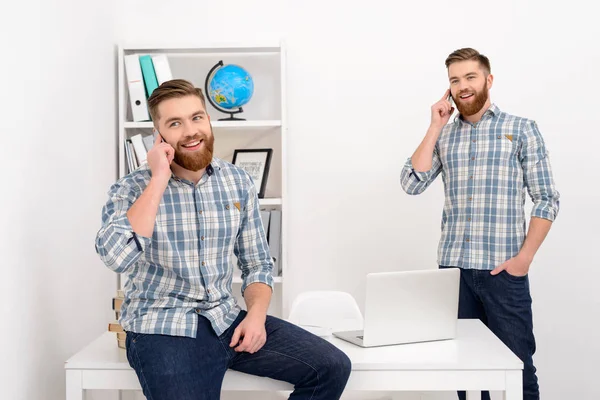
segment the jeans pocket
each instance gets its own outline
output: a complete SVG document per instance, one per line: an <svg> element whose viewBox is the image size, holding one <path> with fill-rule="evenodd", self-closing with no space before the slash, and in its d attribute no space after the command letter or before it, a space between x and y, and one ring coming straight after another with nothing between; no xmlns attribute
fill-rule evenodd
<svg viewBox="0 0 600 400"><path fill-rule="evenodd" d="M247 313L245 310L240 310L240 311L235 319L231 325L218 337L221 342L231 340L232 337L234 332L237 327L243 320L246 317Z"/></svg>
<svg viewBox="0 0 600 400"><path fill-rule="evenodd" d="M127 331L127 340L128 338L130 342L136 343L145 337L149 335L148 334L132 332L131 331Z"/></svg>
<svg viewBox="0 0 600 400"><path fill-rule="evenodd" d="M528 276L527 274L522 276L516 276L509 273L509 272L505 270L501 272L503 273L503 275L507 277L507 279L519 282L525 281L526 280Z"/></svg>

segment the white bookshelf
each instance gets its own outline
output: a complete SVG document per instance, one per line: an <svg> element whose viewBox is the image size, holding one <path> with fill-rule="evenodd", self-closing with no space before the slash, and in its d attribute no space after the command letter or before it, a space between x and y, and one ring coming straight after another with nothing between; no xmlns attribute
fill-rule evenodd
<svg viewBox="0 0 600 400"><path fill-rule="evenodd" d="M207 101L206 106L211 118L215 138L214 155L231 163L234 149L259 148L272 148L273 152L265 194L265 198L259 200L261 209L277 209L282 211L281 260L281 276L274 276L275 287L270 314L282 317L286 312L285 274L287 266L287 208L286 169L287 160L286 147L287 140L286 113L286 85L285 48L282 42L263 43L226 43L204 44L190 43L174 45L156 44L127 44L118 47L118 178L128 174L125 147L125 140L137 134L151 135L153 126L151 121L133 122L129 101L127 82L125 74L124 56L131 54L149 55L160 54L167 55L173 78L187 79L204 91L205 78L212 66L222 59L225 64L237 64L249 71L254 81L254 94L249 103L243 106L244 112L235 116L246 121L218 121L229 116L217 110ZM233 291L243 307L243 301L239 295L241 282L238 267L234 265Z"/></svg>

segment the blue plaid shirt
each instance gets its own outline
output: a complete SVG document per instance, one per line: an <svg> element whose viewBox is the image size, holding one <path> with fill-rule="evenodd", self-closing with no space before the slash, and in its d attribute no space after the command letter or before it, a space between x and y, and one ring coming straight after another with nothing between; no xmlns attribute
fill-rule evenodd
<svg viewBox="0 0 600 400"><path fill-rule="evenodd" d="M431 171L421 172L415 171L409 158L401 173L401 186L409 195L421 194L442 172L445 194L445 201L442 219L442 232L438 250L438 261L439 265L485 270L490 270L518 254L526 236L526 221L524 207L527 189L534 204L531 216L554 221L559 211L559 194L555 187L546 147L535 121L510 115L499 110L496 105L491 105L478 123L472 124L460 118L444 127L434 149Z"/></svg>
<svg viewBox="0 0 600 400"><path fill-rule="evenodd" d="M159 207L152 237L144 237L134 234L126 213L148 185L152 174L147 164L121 179L110 188L108 201L102 211L102 226L96 237L96 251L108 268L127 277L124 287L125 299L121 309L120 325L127 331L178 336L195 337L198 314L209 319L217 336L222 334L238 316L240 308L232 294L233 254L237 257L242 274L242 293L250 283L260 282L273 287L272 271L273 265L260 215L257 193L250 177L244 170L215 158L198 184L172 176L165 191Z"/></svg>

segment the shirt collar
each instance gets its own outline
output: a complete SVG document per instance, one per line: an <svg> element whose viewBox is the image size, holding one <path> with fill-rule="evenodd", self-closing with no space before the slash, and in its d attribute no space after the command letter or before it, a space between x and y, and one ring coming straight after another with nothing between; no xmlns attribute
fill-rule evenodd
<svg viewBox="0 0 600 400"><path fill-rule="evenodd" d="M492 116L497 116L500 112L500 110L493 102L488 109L484 114L485 117L487 115Z"/></svg>

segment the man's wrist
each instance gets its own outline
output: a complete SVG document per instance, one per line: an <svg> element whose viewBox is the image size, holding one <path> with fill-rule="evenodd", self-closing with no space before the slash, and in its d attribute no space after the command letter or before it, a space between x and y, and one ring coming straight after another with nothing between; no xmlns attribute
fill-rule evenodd
<svg viewBox="0 0 600 400"><path fill-rule="evenodd" d="M529 264L533 261L534 255L534 254L526 250L523 250L523 249L518 253L517 257L528 264Z"/></svg>
<svg viewBox="0 0 600 400"><path fill-rule="evenodd" d="M439 137L444 127L444 125L439 125L431 123L428 130L426 136L436 141Z"/></svg>
<svg viewBox="0 0 600 400"><path fill-rule="evenodd" d="M256 307L252 307L254 308L248 310L247 315L247 317L249 317L253 319L257 319L262 321L266 321L267 311L258 309Z"/></svg>
<svg viewBox="0 0 600 400"><path fill-rule="evenodd" d="M147 189L150 193L154 201L160 202L165 192L167 187L168 187L169 179L164 179L157 177L152 177L147 187Z"/></svg>
<svg viewBox="0 0 600 400"><path fill-rule="evenodd" d="M164 191L166 188L170 179L170 176L158 177L160 176L152 176L149 183L149 187L155 188L155 189Z"/></svg>

